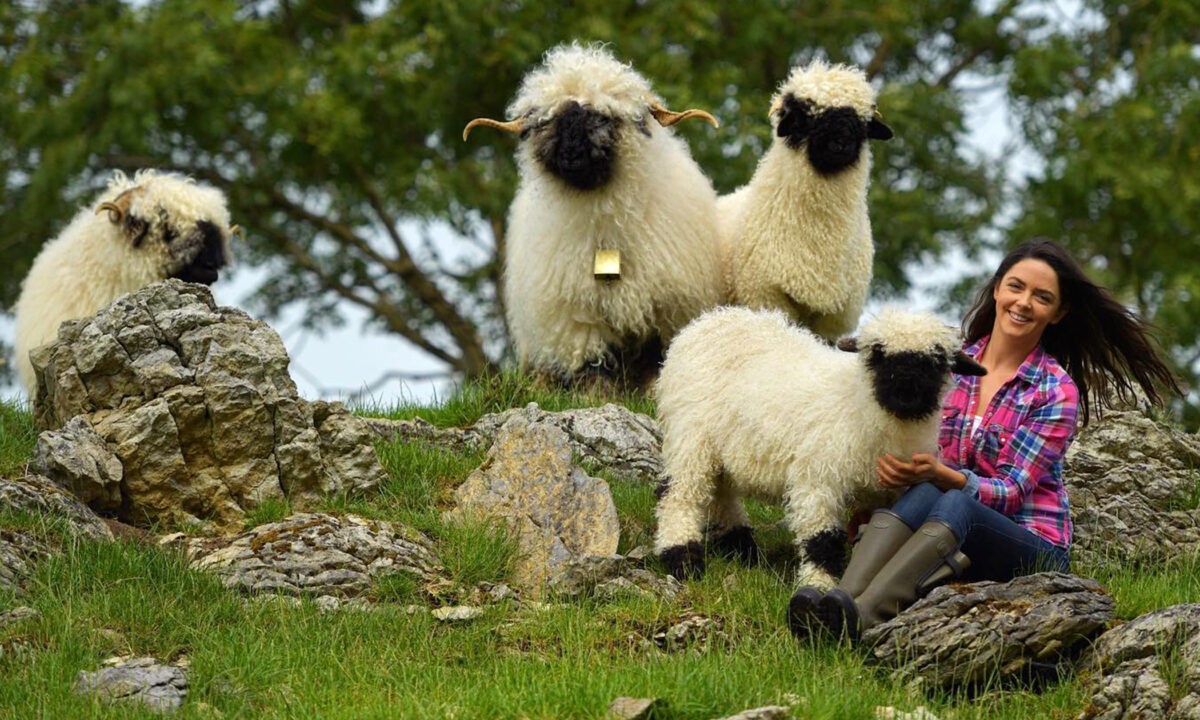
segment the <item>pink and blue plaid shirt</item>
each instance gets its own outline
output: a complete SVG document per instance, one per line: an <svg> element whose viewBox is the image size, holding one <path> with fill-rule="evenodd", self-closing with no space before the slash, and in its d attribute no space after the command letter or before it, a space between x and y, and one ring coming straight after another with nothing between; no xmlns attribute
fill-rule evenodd
<svg viewBox="0 0 1200 720"><path fill-rule="evenodd" d="M944 403L939 443L942 462L967 476L965 492L1057 546L1069 547L1072 534L1068 497L1062 481L1063 458L1075 434L1078 409L1078 388L1057 360L1038 346L1029 354L1014 376L995 393L976 430L971 430L979 395L979 378L959 375ZM991 336L985 336L964 350L977 359Z"/></svg>

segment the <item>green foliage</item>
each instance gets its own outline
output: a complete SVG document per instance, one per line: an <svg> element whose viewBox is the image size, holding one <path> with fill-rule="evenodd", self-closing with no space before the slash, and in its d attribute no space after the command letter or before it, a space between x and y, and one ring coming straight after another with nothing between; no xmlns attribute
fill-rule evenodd
<svg viewBox="0 0 1200 720"><path fill-rule="evenodd" d="M246 513L246 525L247 529L260 525L282 521L293 512L289 502L285 499L267 498L256 507Z"/></svg>
<svg viewBox="0 0 1200 720"><path fill-rule="evenodd" d="M484 518L465 518L446 523L439 532L438 552L440 558L454 580L466 586L470 586L483 581L500 582L507 580L518 558L518 544L516 535L502 522Z"/></svg>
<svg viewBox="0 0 1200 720"><path fill-rule="evenodd" d="M3 401L0 405L0 477L10 477L21 472L32 454L36 443L37 433L30 410L24 403Z"/></svg>

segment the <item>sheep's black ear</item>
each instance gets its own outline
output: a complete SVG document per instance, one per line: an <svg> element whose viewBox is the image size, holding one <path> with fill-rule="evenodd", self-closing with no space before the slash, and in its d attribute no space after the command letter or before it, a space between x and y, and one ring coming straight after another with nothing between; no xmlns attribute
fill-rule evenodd
<svg viewBox="0 0 1200 720"><path fill-rule="evenodd" d="M134 248L140 247L148 232L150 224L147 220L131 213L126 213L123 220L122 228Z"/></svg>
<svg viewBox="0 0 1200 720"><path fill-rule="evenodd" d="M839 350L856 353L858 352L857 338L853 337L843 337L837 341L836 345Z"/></svg>
<svg viewBox="0 0 1200 720"><path fill-rule="evenodd" d="M956 374L962 375L979 376L987 375L987 370L981 365L968 355L961 351L958 351L955 356L951 371Z"/></svg>
<svg viewBox="0 0 1200 720"><path fill-rule="evenodd" d="M893 138L894 134L891 128L878 118L871 118L867 124L867 138L877 140L889 140Z"/></svg>

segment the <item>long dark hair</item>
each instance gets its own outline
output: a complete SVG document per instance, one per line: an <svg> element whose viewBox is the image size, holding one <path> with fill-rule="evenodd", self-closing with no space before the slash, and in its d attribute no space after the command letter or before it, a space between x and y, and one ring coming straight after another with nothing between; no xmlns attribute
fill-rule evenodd
<svg viewBox="0 0 1200 720"><path fill-rule="evenodd" d="M1159 388L1182 394L1174 374L1164 361L1151 336L1156 328L1115 299L1108 290L1092 282L1071 255L1054 241L1039 238L1022 243L1005 257L964 318L963 331L969 344L992 332L996 316L994 289L1013 265L1026 258L1045 261L1058 276L1062 306L1068 310L1062 320L1046 327L1041 340L1042 348L1060 362L1078 387L1085 426L1089 419L1091 398L1097 399L1098 415L1116 398L1124 402L1133 398L1135 381L1152 404L1161 407L1164 401Z"/></svg>

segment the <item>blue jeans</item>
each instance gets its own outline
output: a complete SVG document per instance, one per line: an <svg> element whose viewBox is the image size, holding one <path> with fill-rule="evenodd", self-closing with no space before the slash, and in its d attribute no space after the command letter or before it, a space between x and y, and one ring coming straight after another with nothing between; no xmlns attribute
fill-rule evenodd
<svg viewBox="0 0 1200 720"><path fill-rule="evenodd" d="M1010 518L990 508L959 490L942 491L930 483L925 482L909 488L891 509L914 531L928 520L937 520L950 527L960 542L960 549L972 562L963 579L1007 581L1019 575L1043 571L1069 572L1069 550L1053 544L1018 524Z"/></svg>

